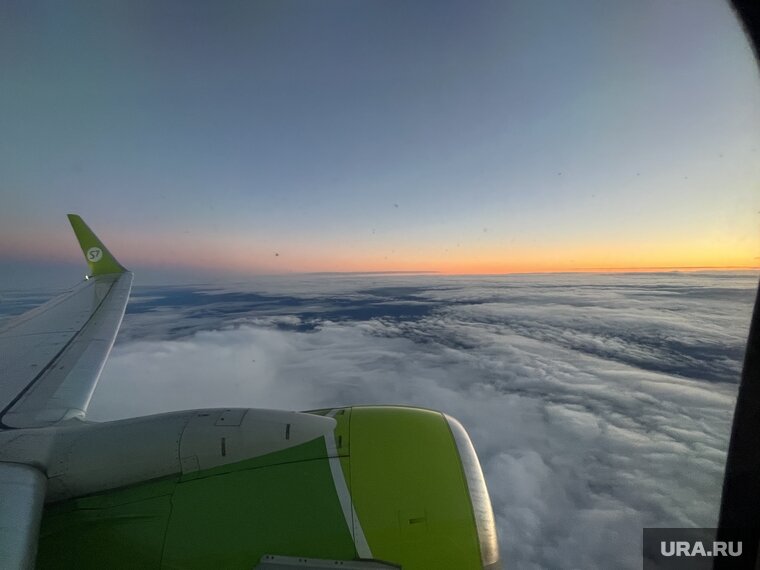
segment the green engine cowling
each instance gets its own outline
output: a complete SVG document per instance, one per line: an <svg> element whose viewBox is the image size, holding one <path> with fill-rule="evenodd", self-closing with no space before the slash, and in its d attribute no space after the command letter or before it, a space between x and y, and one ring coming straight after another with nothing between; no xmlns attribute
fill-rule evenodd
<svg viewBox="0 0 760 570"><path fill-rule="evenodd" d="M491 505L478 461L466 432L456 420L438 412L404 407L367 406L313 412L334 419L334 429L322 437L254 457L227 463L217 457L212 468L172 474L138 484L50 504L45 511L37 567L182 568L254 568L267 555L338 561L369 559L387 562L407 570L499 568L499 553ZM214 431L221 423L205 410L209 433L203 432L205 443L221 435L220 452L235 457L233 430L246 430L246 421ZM139 451L121 450L127 463ZM242 418L253 417L257 411L249 409ZM289 423L281 437L291 437ZM247 442L255 439L256 434L247 433Z"/></svg>
<svg viewBox="0 0 760 570"><path fill-rule="evenodd" d="M356 512L374 558L400 563L404 569L458 568L497 568L499 555L493 513L480 466L469 438L459 422L441 413L420 409L392 407L361 407L350 410L350 468L351 494Z"/></svg>

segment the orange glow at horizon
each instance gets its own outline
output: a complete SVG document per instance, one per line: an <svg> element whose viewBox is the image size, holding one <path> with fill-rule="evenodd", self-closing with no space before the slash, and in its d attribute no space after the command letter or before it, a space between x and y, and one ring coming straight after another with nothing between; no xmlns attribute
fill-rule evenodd
<svg viewBox="0 0 760 570"><path fill-rule="evenodd" d="M287 243L274 244L244 236L157 236L133 235L121 237L110 249L127 266L182 268L241 274L316 272L434 272L444 274L494 274L517 273L645 271L715 269L760 269L759 247L757 243L733 238L665 243L661 241L608 243L604 245L579 243L530 245L504 247L494 244L464 244L460 247L442 247L429 244L367 244L355 243L331 244L292 239ZM28 260L77 262L81 255L75 241L36 234L29 236L19 236L11 242L6 240L0 248L0 257ZM108 236L103 238L107 245L114 241Z"/></svg>

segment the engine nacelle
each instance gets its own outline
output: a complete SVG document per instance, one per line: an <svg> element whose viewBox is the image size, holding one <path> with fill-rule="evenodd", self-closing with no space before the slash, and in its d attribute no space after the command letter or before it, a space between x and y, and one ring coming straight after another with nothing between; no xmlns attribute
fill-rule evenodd
<svg viewBox="0 0 760 570"><path fill-rule="evenodd" d="M262 568L278 557L343 561L376 559L408 570L497 568L499 555L493 516L481 469L467 434L458 422L442 413L414 408L367 406L301 413L251 409L195 410L100 424L79 424L46 430L49 437L44 456L30 462L44 468L48 476L48 500L40 536L38 567L89 567L254 568L262 560ZM27 448L10 442L9 450ZM24 436L20 429L12 437Z"/></svg>

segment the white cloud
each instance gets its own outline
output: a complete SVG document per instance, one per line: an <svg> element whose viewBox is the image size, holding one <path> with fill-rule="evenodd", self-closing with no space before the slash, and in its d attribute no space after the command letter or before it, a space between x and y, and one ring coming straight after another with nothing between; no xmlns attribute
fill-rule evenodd
<svg viewBox="0 0 760 570"><path fill-rule="evenodd" d="M90 419L108 419L195 407L239 406L305 409L366 403L409 404L442 410L460 419L471 434L483 464L496 514L504 557L511 566L526 568L563 567L641 567L641 526L714 526L736 386L728 381L703 380L675 374L701 364L700 348L714 344L718 361L725 352L725 367L714 365L713 373L728 375L737 366L734 348L742 326L739 300L713 300L723 311L718 317L704 317L701 311L663 314L658 300L641 301L632 309L623 297L632 293L619 288L601 295L563 291L564 300L547 308L532 289L523 283L506 292L496 285L478 289L428 288L426 296L467 296L467 304L446 304L429 316L414 320L321 321L311 332L299 332L300 319L296 315L233 317L234 327L197 332L181 339L123 342L114 349L90 408ZM134 331L159 317L151 313L132 317ZM735 315L730 328L721 322L727 312ZM686 294L677 302L701 307ZM656 339L678 338L678 344L652 342ZM694 354L682 347L696 345ZM681 362L658 362L665 357Z"/></svg>

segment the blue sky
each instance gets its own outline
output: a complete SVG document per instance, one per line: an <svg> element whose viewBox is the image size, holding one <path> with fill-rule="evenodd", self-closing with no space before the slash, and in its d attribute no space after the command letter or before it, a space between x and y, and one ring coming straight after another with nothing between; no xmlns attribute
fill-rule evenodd
<svg viewBox="0 0 760 570"><path fill-rule="evenodd" d="M609 267L757 265L760 156L760 85L750 49L729 7L720 2L686 0L671 2L224 2L126 2L58 4L7 2L0 9L0 126L0 196L0 260L74 259L78 251L66 242L65 212L76 211L107 236L126 263L258 272L334 270L427 270L473 272Z"/></svg>

